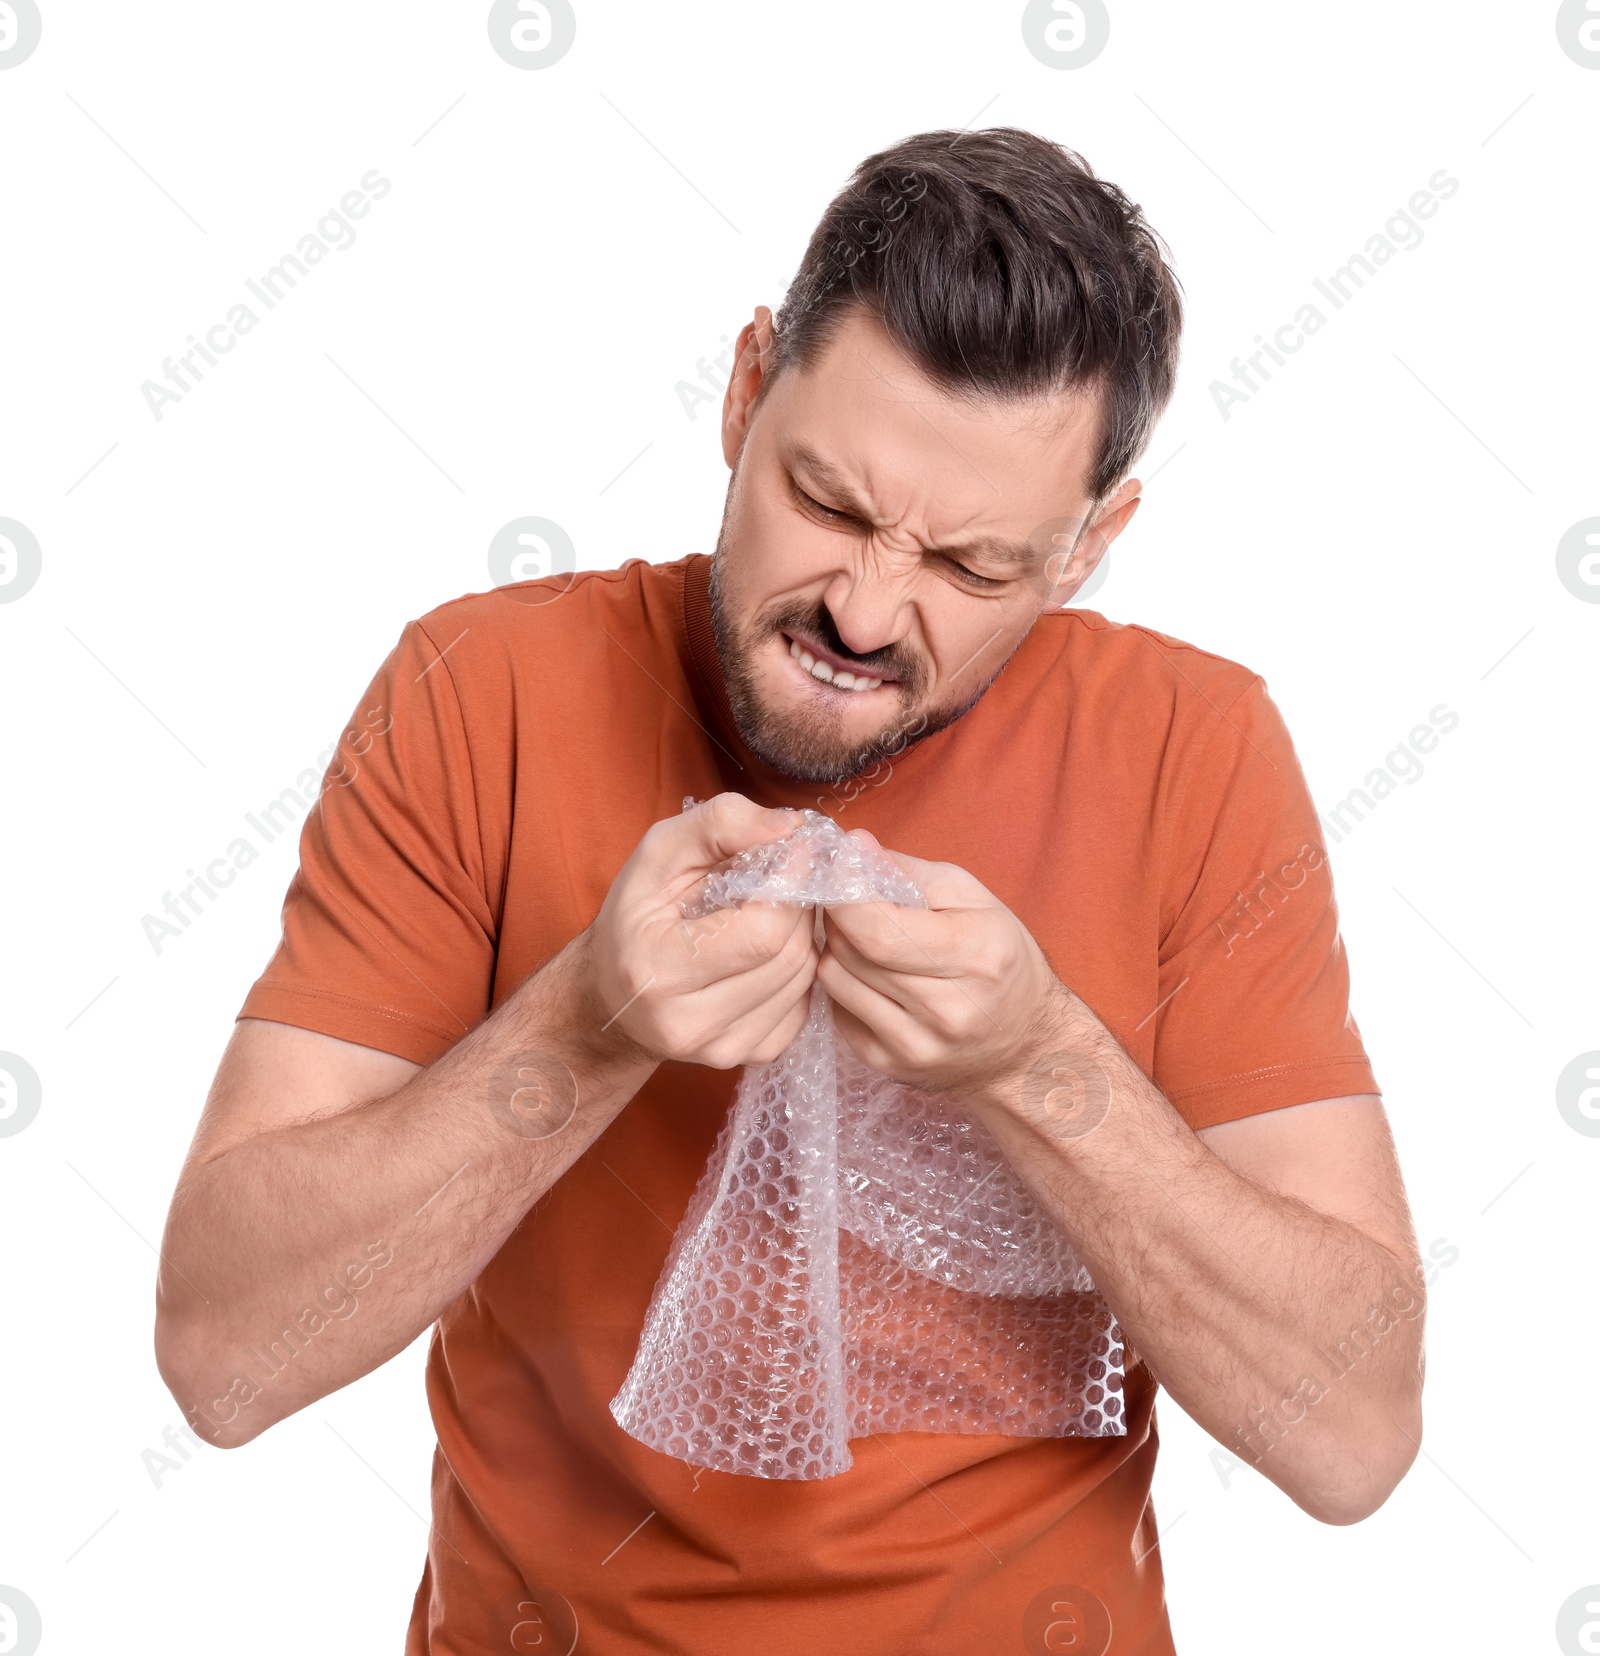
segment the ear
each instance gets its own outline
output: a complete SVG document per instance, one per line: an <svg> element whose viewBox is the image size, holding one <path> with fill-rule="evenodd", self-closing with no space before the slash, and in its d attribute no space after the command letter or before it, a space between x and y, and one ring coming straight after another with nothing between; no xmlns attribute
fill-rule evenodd
<svg viewBox="0 0 1600 1656"><path fill-rule="evenodd" d="M747 436L754 406L771 367L774 336L772 313L766 306L757 306L753 321L744 326L736 340L736 359L725 396L722 420L722 440L724 456L731 469L735 466Z"/></svg>
<svg viewBox="0 0 1600 1656"><path fill-rule="evenodd" d="M1142 485L1138 479L1130 478L1125 481L1098 511L1076 541L1064 563L1048 568L1051 585L1046 607L1064 607L1088 580L1136 511L1142 498Z"/></svg>

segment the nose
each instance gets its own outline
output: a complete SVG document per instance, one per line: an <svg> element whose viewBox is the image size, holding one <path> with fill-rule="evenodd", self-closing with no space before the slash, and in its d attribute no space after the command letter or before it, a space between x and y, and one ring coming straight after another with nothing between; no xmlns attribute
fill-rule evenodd
<svg viewBox="0 0 1600 1656"><path fill-rule="evenodd" d="M837 573L824 590L823 601L847 650L864 658L902 641L910 631L911 616L904 575L883 570L857 569Z"/></svg>

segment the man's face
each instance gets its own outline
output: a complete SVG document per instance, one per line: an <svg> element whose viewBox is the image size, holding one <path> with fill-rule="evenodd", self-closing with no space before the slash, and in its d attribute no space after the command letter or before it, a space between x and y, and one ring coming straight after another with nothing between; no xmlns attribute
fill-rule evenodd
<svg viewBox="0 0 1600 1656"><path fill-rule="evenodd" d="M1097 400L1075 392L1021 403L964 400L936 387L918 372L872 314L856 309L845 319L814 366L777 375L757 402L771 329L764 311L744 330L724 412L724 447L733 471L713 568L712 605L718 650L735 718L750 749L790 777L826 783L840 782L952 722L977 702L1047 604L1060 605L1081 585L1138 503L1138 483L1126 483L1080 534L1090 504L1084 490L1097 432Z"/></svg>

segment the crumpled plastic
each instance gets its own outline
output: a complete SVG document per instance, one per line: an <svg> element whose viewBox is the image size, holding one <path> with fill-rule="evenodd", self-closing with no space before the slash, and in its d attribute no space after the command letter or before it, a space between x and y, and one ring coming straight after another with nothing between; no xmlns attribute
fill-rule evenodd
<svg viewBox="0 0 1600 1656"><path fill-rule="evenodd" d="M1064 1234L1043 1214L988 1132L953 1096L922 1092L868 1068L835 1033L829 997L815 984L804 1030L775 1061L743 1070L734 1105L678 1228L649 1307L635 1359L610 1410L621 1427L639 1441L697 1467L777 1479L813 1480L850 1468L852 1438L911 1431L1052 1437L1125 1434L1121 1329ZM823 906L874 901L926 908L922 893L896 862L809 810L790 838L746 851L705 877L679 905L691 923L750 900Z"/></svg>

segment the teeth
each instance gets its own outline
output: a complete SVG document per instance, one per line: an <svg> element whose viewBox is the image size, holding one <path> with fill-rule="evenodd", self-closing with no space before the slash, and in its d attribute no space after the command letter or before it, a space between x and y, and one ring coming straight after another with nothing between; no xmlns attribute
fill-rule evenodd
<svg viewBox="0 0 1600 1656"><path fill-rule="evenodd" d="M861 692L876 689L884 681L841 670L836 671L826 662L817 659L796 640L791 640L789 653L815 678L843 690Z"/></svg>

